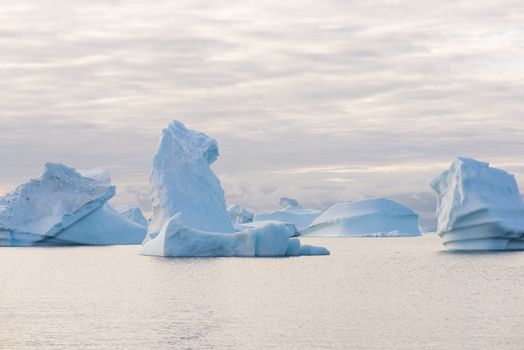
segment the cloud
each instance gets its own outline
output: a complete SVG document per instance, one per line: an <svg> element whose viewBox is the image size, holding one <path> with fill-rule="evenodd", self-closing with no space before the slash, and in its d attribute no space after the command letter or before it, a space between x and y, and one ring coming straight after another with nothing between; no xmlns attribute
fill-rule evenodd
<svg viewBox="0 0 524 350"><path fill-rule="evenodd" d="M486 1L441 1L438 5L412 0L385 0L365 2L338 0L242 1L179 0L126 1L28 0L22 4L5 3L0 14L0 91L0 160L5 170L0 175L0 188L5 189L36 175L45 160L61 161L82 168L107 166L120 188L118 201L133 201L146 207L148 173L161 129L175 118L218 139L222 156L214 167L222 178L228 199L260 211L275 207L279 196L294 196L309 206L326 207L338 201L381 196L397 198L429 217L433 198L426 183L446 167L455 155L467 155L509 167L524 184L524 170L516 156L524 151L524 126L522 122L524 38L524 5L516 0Z"/></svg>

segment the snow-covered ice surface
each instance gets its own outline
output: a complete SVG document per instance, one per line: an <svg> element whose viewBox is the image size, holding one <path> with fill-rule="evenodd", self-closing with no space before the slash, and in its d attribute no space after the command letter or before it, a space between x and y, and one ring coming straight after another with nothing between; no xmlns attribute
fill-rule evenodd
<svg viewBox="0 0 524 350"><path fill-rule="evenodd" d="M46 163L41 178L32 180L19 186L15 191L0 197L0 245L16 246L82 244L138 244L142 240L146 233L145 229L131 222L114 211L106 202L115 195L115 188L111 183L109 175L104 170L96 170L80 172L70 167L55 163Z"/></svg>
<svg viewBox="0 0 524 350"><path fill-rule="evenodd" d="M352 202L339 203L328 209L320 216L307 228L300 233L305 236L347 236L370 237L386 237L419 236L418 215L412 210L398 203L388 199L382 198L376 199L369 199Z"/></svg>
<svg viewBox="0 0 524 350"><path fill-rule="evenodd" d="M443 240L446 247L451 250L524 250L524 205L514 176L500 169L490 167L488 163L482 162L467 158L459 157L451 164L450 168L434 179L430 184L438 196L438 233Z"/></svg>
<svg viewBox="0 0 524 350"><path fill-rule="evenodd" d="M148 224L148 221L144 215L141 209L137 207L134 207L127 205L116 206L115 208L120 214L134 222L146 228L147 228Z"/></svg>
<svg viewBox="0 0 524 350"><path fill-rule="evenodd" d="M292 255L325 255L330 253L326 248L301 246L296 238L289 238L293 235L289 225L272 223L261 227L251 228L236 232L226 209L224 194L219 180L209 167L218 157L218 146L215 140L202 133L188 129L180 122L174 121L164 130L157 153L154 158L153 169L150 179L153 190L153 214L147 236L142 244L141 254L146 255L173 257L245 256L270 257Z"/></svg>
<svg viewBox="0 0 524 350"><path fill-rule="evenodd" d="M266 213L256 214L254 221L276 221L293 224L296 226L299 231L309 226L316 218L320 216L322 212L320 210L304 208L294 199L284 197L280 199L280 203L282 209L275 211Z"/></svg>
<svg viewBox="0 0 524 350"><path fill-rule="evenodd" d="M227 210L230 218L233 224L242 224L249 223L253 222L254 218L254 214L248 210L236 204L235 204L228 206Z"/></svg>

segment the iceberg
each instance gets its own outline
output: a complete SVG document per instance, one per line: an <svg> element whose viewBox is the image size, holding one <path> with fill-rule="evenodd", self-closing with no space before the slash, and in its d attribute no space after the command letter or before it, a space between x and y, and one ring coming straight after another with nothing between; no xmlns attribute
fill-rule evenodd
<svg viewBox="0 0 524 350"><path fill-rule="evenodd" d="M140 253L146 255L172 257L213 257L217 256L266 257L309 255L326 255L330 252L325 248L309 246L301 246L297 238L290 238L296 230L285 224L271 223L260 227L246 228L236 232L227 211L224 195L219 179L210 168L219 155L217 142L203 133L187 129L181 122L174 121L163 132L159 147L153 162L153 168L150 178L153 191L153 215Z"/></svg>
<svg viewBox="0 0 524 350"><path fill-rule="evenodd" d="M307 228L301 231L302 236L322 236L326 237L337 236L372 237L390 237L413 236L420 236L418 224L418 215L410 209L398 203L388 199L382 198L376 199L367 199L358 201L341 203L335 205L327 210L320 216Z"/></svg>
<svg viewBox="0 0 524 350"><path fill-rule="evenodd" d="M158 232L150 233L144 242L141 251L142 255L173 257L275 257L307 255L329 255L329 251L325 248L306 245L301 245L299 240L295 238L289 238L289 231L287 226L283 224L269 224L259 228L254 228L232 233L205 232L187 227L183 224L182 215L178 213L166 222L165 226Z"/></svg>
<svg viewBox="0 0 524 350"><path fill-rule="evenodd" d="M159 147L153 161L153 168L150 178L153 196L152 202L153 208L153 214L150 224L150 232L160 231L165 223L177 213L181 213L184 225L199 230L225 233L234 231L233 226L227 212L224 195L219 179L209 167L215 162L219 155L217 142L203 133L187 129L181 122L174 121L163 132Z"/></svg>
<svg viewBox="0 0 524 350"><path fill-rule="evenodd" d="M492 167L487 163L463 157L459 157L454 160L449 169L431 181L430 185L437 195L438 201L437 213L438 219L438 233L443 240L444 245L451 250L524 250L524 206L515 177L503 170Z"/></svg>
<svg viewBox="0 0 524 350"><path fill-rule="evenodd" d="M67 245L76 244L95 244L99 245L114 244L139 244L143 239L146 233L144 228L123 217L112 208L106 202L115 195L115 187L111 185L109 174L103 170L78 171L62 164L52 163L46 163L42 176L19 186L15 191L0 197L0 245L7 246Z"/></svg>
<svg viewBox="0 0 524 350"><path fill-rule="evenodd" d="M316 218L320 216L322 212L320 210L304 208L294 199L284 197L281 198L279 204L283 207L280 210L266 213L256 214L254 220L255 221L275 221L294 224L299 231L309 226Z"/></svg>
<svg viewBox="0 0 524 350"><path fill-rule="evenodd" d="M227 209L228 214L233 224L244 224L253 222L254 218L254 214L246 209L236 204L229 206Z"/></svg>
<svg viewBox="0 0 524 350"><path fill-rule="evenodd" d="M128 205L122 205L114 208L122 215L132 221L144 227L146 229L148 225L148 221L144 215L141 209L137 207L133 207Z"/></svg>

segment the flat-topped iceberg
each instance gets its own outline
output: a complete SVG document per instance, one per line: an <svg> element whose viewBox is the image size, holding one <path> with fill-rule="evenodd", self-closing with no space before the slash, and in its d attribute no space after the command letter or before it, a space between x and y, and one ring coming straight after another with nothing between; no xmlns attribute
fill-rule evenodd
<svg viewBox="0 0 524 350"><path fill-rule="evenodd" d="M154 158L152 173L150 179L153 189L153 214L147 236L142 245L141 254L146 255L173 257L248 256L256 257L310 255L325 255L330 253L325 247L301 246L299 240L293 237L289 225L281 224L270 224L254 228L248 228L236 233L226 209L224 194L219 180L209 166L218 158L218 146L215 140L202 133L187 129L182 123L174 121L164 130L157 153Z"/></svg>
<svg viewBox="0 0 524 350"><path fill-rule="evenodd" d="M236 204L228 206L227 211L232 223L235 224L244 224L253 222L254 218L254 214L248 210Z"/></svg>
<svg viewBox="0 0 524 350"><path fill-rule="evenodd" d="M146 229L148 225L148 221L144 215L141 209L137 207L134 207L127 205L116 206L115 208L120 214L134 222L144 227Z"/></svg>
<svg viewBox="0 0 524 350"><path fill-rule="evenodd" d="M442 238L446 247L451 250L524 250L524 205L514 176L500 169L490 167L488 163L482 162L467 158L459 157L451 164L450 168L429 183L438 196L438 233Z"/></svg>
<svg viewBox="0 0 524 350"><path fill-rule="evenodd" d="M123 217L112 208L105 203L115 195L115 187L111 185L110 176L104 170L94 170L81 172L65 165L53 163L46 163L41 178L32 180L19 186L15 191L0 197L0 245L17 246L52 245L87 244L138 244L146 234L146 230Z"/></svg>
<svg viewBox="0 0 524 350"><path fill-rule="evenodd" d="M418 224L418 214L406 207L398 203L388 199L382 198L376 199L368 199L351 202L340 203L335 205L327 210L320 216L312 222L310 226L301 232L303 236L344 236L367 237L389 237L412 236L420 236Z"/></svg>
<svg viewBox="0 0 524 350"><path fill-rule="evenodd" d="M290 239L288 227L284 224L271 224L258 228L247 229L239 232L231 233L218 233L202 231L186 227L179 213L171 218L159 232L150 234L143 243L141 254L146 255L176 257L213 257L217 256L226 257L234 256L241 257L273 257L307 255L329 255L329 251L324 248L305 245L301 245L299 240L295 238Z"/></svg>
<svg viewBox="0 0 524 350"><path fill-rule="evenodd" d="M275 211L266 213L256 214L254 221L275 221L294 224L299 231L309 226L316 218L320 216L322 212L320 210L304 208L294 199L284 197L280 199L280 204L282 209Z"/></svg>

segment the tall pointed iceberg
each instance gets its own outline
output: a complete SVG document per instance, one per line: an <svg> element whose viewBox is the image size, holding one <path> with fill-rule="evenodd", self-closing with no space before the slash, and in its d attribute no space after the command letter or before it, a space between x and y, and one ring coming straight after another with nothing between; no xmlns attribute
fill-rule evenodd
<svg viewBox="0 0 524 350"><path fill-rule="evenodd" d="M223 191L219 180L210 168L219 155L217 142L203 133L187 129L181 122L173 121L163 132L159 147L153 161L153 168L150 176L153 198L153 214L150 225L150 232L159 231L166 222L177 213L181 213L182 223L189 227L199 230L218 232L234 232L231 221L228 215Z"/></svg>
<svg viewBox="0 0 524 350"><path fill-rule="evenodd" d="M436 193L438 198L438 233L442 238L446 247L451 250L524 250L524 205L514 176L503 170L491 167L487 163L463 157L459 157L453 161L450 168L434 179L430 185Z"/></svg>
<svg viewBox="0 0 524 350"><path fill-rule="evenodd" d="M224 194L219 180L209 166L218 158L218 147L215 140L202 133L188 129L180 122L174 121L163 132L159 147L153 162L153 168L150 178L153 191L153 214L147 236L143 243L141 254L146 255L178 257L229 256L271 256L324 255L329 254L329 250L319 247L301 246L297 238L289 238L292 234L288 225L282 224L272 224L236 232L227 211Z"/></svg>

